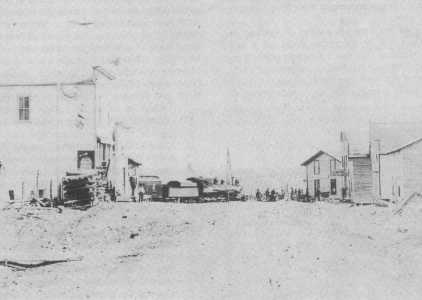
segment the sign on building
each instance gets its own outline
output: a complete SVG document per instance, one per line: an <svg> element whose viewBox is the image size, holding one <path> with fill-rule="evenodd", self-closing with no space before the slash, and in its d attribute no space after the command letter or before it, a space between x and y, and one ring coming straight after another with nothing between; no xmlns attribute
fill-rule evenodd
<svg viewBox="0 0 422 300"><path fill-rule="evenodd" d="M344 176L346 175L346 171L343 169L336 169L338 170L334 170L333 175L336 176Z"/></svg>
<svg viewBox="0 0 422 300"><path fill-rule="evenodd" d="M96 168L95 167L95 151L78 151L77 156L77 165L78 169L84 170L88 170Z"/></svg>

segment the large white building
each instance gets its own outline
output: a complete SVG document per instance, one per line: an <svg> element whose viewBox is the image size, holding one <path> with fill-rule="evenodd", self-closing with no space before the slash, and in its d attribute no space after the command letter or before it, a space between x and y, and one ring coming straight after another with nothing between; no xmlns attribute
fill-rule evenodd
<svg viewBox="0 0 422 300"><path fill-rule="evenodd" d="M27 199L32 191L37 195L39 190L43 190L45 196L56 195L58 186L65 173L86 169L94 169L104 161L109 160L112 152L112 141L104 137L108 134L98 134L99 124L99 106L96 94L98 80L106 80L107 74L100 79L100 71L94 68L92 77L85 80L60 82L19 82L0 84L0 202L8 198L9 191L13 191L15 199Z"/></svg>

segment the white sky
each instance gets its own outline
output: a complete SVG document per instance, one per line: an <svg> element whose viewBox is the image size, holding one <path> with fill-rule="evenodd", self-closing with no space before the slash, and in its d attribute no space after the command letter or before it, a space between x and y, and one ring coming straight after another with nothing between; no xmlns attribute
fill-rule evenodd
<svg viewBox="0 0 422 300"><path fill-rule="evenodd" d="M112 101L113 116L133 126L137 134L135 151L141 152L145 166L161 168L183 167L190 163L196 169L204 172L224 166L226 147L231 148L233 169L252 168L260 172L275 170L283 176L295 169L301 171L299 164L319 148L335 150L341 128L366 134L369 120L417 121L422 113L422 1L330 1L324 0L214 1L210 0L84 1L50 1L1 1L0 38L0 82L19 81L23 78L35 81L46 76L83 76L92 65L105 65L119 77L110 87L107 94ZM68 21L86 21L95 23L89 26L78 26ZM119 66L110 67L110 61L119 57Z"/></svg>

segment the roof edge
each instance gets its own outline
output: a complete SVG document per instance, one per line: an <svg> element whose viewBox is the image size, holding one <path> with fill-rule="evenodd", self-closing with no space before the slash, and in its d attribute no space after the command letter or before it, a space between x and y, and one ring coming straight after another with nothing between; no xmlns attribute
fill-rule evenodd
<svg viewBox="0 0 422 300"><path fill-rule="evenodd" d="M317 158L323 154L325 154L329 156L339 162L340 162L340 160L334 156L322 150L320 150L317 152L309 158L302 163L301 162L301 166L305 166L309 164L309 163Z"/></svg>
<svg viewBox="0 0 422 300"><path fill-rule="evenodd" d="M380 155L389 155L400 151L413 145L418 143L422 141L422 138L419 138L409 143L397 148L385 153L380 153Z"/></svg>
<svg viewBox="0 0 422 300"><path fill-rule="evenodd" d="M142 163L137 161L134 159L129 157L128 160L128 164L131 164L137 167L142 166Z"/></svg>
<svg viewBox="0 0 422 300"><path fill-rule="evenodd" d="M80 81L72 82L49 82L29 83L17 83L1 84L0 82L0 87L12 87L31 86L48 86L67 85L95 85L95 83L92 79L89 79Z"/></svg>

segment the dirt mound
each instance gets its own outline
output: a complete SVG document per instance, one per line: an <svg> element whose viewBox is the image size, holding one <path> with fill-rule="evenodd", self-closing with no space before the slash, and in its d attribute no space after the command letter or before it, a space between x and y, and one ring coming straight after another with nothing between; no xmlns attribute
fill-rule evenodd
<svg viewBox="0 0 422 300"><path fill-rule="evenodd" d="M25 259L40 259L76 256L100 256L104 258L116 257L141 253L144 248L155 247L165 244L169 237L186 231L189 226L189 222L166 215L156 215L152 217L148 215L148 207L137 204L118 204L102 203L87 211L77 211L65 208L61 213L54 209L44 209L28 207L4 210L1 213L0 235L3 241L0 246L0 250L3 256Z"/></svg>

